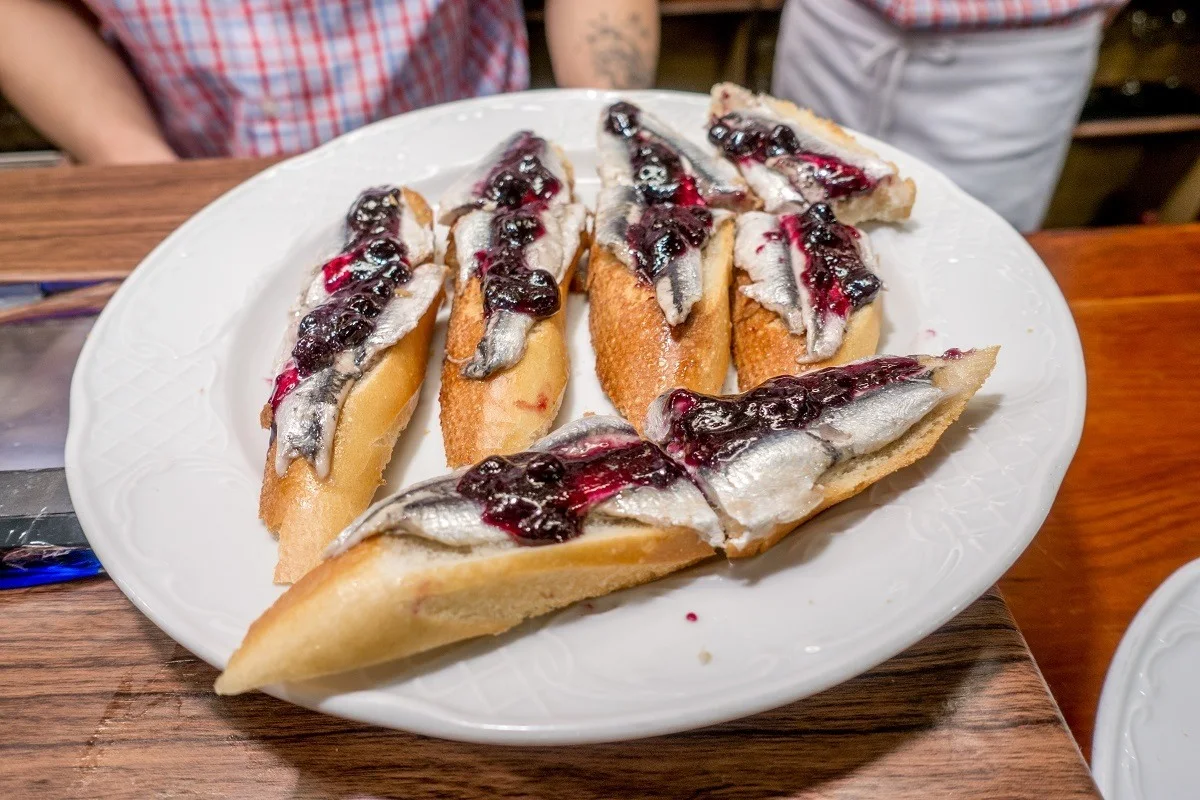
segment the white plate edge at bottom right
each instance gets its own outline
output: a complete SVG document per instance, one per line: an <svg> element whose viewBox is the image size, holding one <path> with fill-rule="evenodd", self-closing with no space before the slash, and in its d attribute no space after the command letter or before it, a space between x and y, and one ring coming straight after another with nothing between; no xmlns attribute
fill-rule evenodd
<svg viewBox="0 0 1200 800"><path fill-rule="evenodd" d="M1139 610L1123 636L1107 672L1097 710L1093 737L1092 774L1105 800L1151 800L1200 797L1200 681L1194 679L1200 675L1200 558L1179 568L1156 589ZM1165 678L1172 659L1185 658L1190 647L1198 654L1193 661L1192 680L1182 680ZM1151 793L1146 787L1162 788L1165 780L1176 789L1171 794Z"/></svg>

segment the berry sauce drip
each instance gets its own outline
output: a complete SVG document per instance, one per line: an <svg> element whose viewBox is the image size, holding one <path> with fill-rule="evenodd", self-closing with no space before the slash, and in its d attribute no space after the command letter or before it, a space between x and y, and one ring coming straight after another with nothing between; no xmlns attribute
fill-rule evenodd
<svg viewBox="0 0 1200 800"><path fill-rule="evenodd" d="M328 297L300 320L290 360L275 380L270 402L273 411L301 380L330 365L340 352L361 345L375 331L375 320L395 295L396 289L412 277L405 247L398 238L401 212L399 189L381 187L363 191L346 217L347 243L342 253L325 263L321 269Z"/></svg>
<svg viewBox="0 0 1200 800"><path fill-rule="evenodd" d="M678 153L660 138L643 129L640 122L640 108L622 100L609 107L605 121L605 131L624 139L632 167L633 179L647 204L674 203L687 206L707 205L699 191L694 177L688 173Z"/></svg>
<svg viewBox="0 0 1200 800"><path fill-rule="evenodd" d="M780 157L790 157L806 163L811 178L823 188L828 199L835 199L869 191L877 184L860 168L831 156L804 150L793 130L785 124L772 125L731 112L711 123L708 134L708 139L733 161L751 160L761 162Z"/></svg>
<svg viewBox="0 0 1200 800"><path fill-rule="evenodd" d="M481 199L492 201L499 207L512 209L532 205L544 208L561 189L561 183L541 161L541 156L548 146L546 141L529 131L523 131L493 167L476 191Z"/></svg>
<svg viewBox="0 0 1200 800"><path fill-rule="evenodd" d="M641 441L592 450L585 455L569 457L548 452L524 452L513 455L489 457L468 471L458 480L457 489L460 494L483 505L483 521L505 531L520 545L543 545L566 541L582 534L582 522L589 510L627 488L641 486L664 488L687 476L683 469L651 442Z"/></svg>
<svg viewBox="0 0 1200 800"><path fill-rule="evenodd" d="M807 265L800 277L809 289L819 313L831 312L846 318L852 309L860 308L873 300L883 286L880 279L866 267L862 259L858 243L860 235L856 228L838 222L830 206L824 203L816 203L804 213L780 216L780 225L790 244L802 250L807 256Z"/></svg>
<svg viewBox="0 0 1200 800"><path fill-rule="evenodd" d="M751 444L771 432L805 429L826 410L843 406L863 395L898 381L928 376L928 370L914 359L903 357L880 357L868 361L792 376L776 377L743 394L727 397L714 397L682 389L673 390L665 402L669 424L665 450L692 466L713 466L734 457Z"/></svg>
<svg viewBox="0 0 1200 800"><path fill-rule="evenodd" d="M490 222L491 232L488 249L474 254L482 276L482 290L485 316L490 316L493 311L502 309L542 318L551 316L559 310L561 303L559 287L552 274L542 269L530 269L525 262L523 250L546 233L539 217L540 210L535 206L523 206L517 209L497 212Z"/></svg>
<svg viewBox="0 0 1200 800"><path fill-rule="evenodd" d="M648 206L637 222L629 225L626 236L630 248L635 256L639 273L652 284L669 268L670 263L681 255L690 247L701 248L707 240L713 223L712 213L704 207L666 204Z"/></svg>

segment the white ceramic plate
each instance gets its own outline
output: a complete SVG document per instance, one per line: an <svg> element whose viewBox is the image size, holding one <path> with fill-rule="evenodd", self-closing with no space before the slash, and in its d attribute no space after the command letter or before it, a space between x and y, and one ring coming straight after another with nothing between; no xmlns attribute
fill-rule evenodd
<svg viewBox="0 0 1200 800"><path fill-rule="evenodd" d="M1094 777L1106 800L1148 800L1195 797L1200 786L1200 636L1200 559L1181 567L1156 590L1139 611L1123 637L1106 677L1098 709L1093 742L1092 764Z"/></svg>
<svg viewBox="0 0 1200 800"><path fill-rule="evenodd" d="M694 728L788 703L860 674L932 632L987 589L1026 547L1044 519L1079 439L1086 381L1077 334L1063 296L1035 254L1013 229L924 163L863 137L918 182L918 202L908 225L872 231L887 286L882 349L896 354L1003 344L996 373L932 456L819 518L767 555L733 565L717 560L655 584L575 606L496 638L467 643L415 662L271 691L281 698L333 714L442 737L501 743L567 743L626 739ZM282 591L270 581L276 546L255 514L267 434L257 424L286 311L312 262L336 248L344 213L360 188L386 182L407 183L435 200L447 184L508 133L527 126L561 144L574 162L580 197L590 204L596 192L594 130L600 109L614 96L588 91L544 91L473 100L428 109L372 125L263 172L202 210L150 254L107 306L85 347L72 386L67 465L71 493L81 521L108 572L136 605L171 636L212 665L223 666L248 626ZM444 471L436 402L441 343L438 339L419 408L387 474L389 490ZM569 304L572 377L560 420L612 409L596 382L582 299ZM708 99L697 95L651 91L629 94L702 143Z"/></svg>

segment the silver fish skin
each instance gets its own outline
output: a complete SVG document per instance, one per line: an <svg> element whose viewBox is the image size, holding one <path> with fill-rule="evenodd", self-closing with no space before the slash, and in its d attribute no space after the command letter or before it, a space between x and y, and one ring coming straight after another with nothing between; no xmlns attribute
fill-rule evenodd
<svg viewBox="0 0 1200 800"><path fill-rule="evenodd" d="M381 534L416 536L453 547L469 547L483 545L515 545L505 531L483 522L480 505L458 493L457 484L465 469L418 483L401 492L376 503L345 529L327 548L326 557L332 556L349 549L360 542Z"/></svg>
<svg viewBox="0 0 1200 800"><path fill-rule="evenodd" d="M724 533L719 519L701 491L689 480L679 480L664 489L646 486L629 488L592 509L591 514L618 519L631 519L645 524L666 527L682 527L696 531L703 540L713 547L721 545L724 540Z"/></svg>
<svg viewBox="0 0 1200 800"><path fill-rule="evenodd" d="M628 243L627 235L629 226L639 220L645 207L640 194L636 188L628 184L605 185L598 195L594 225L594 230L597 242L609 250L624 264L631 269L636 269L636 257Z"/></svg>
<svg viewBox="0 0 1200 800"><path fill-rule="evenodd" d="M488 316L484 331L475 351L459 372L468 379L480 380L518 363L524 355L528 333L536 320L532 316L503 309L496 309Z"/></svg>
<svg viewBox="0 0 1200 800"><path fill-rule="evenodd" d="M637 443L641 440L633 426L621 417L610 415L590 415L570 422L551 432L530 446L530 451L550 452L569 457L582 457L600 447L605 447Z"/></svg>
<svg viewBox="0 0 1200 800"><path fill-rule="evenodd" d="M456 286L460 287L466 284L470 277L478 272L479 268L477 254L486 251L490 243L491 235L491 222L495 211L471 210L460 217L451 231L455 247L455 254L458 265L458 272L456 276Z"/></svg>
<svg viewBox="0 0 1200 800"><path fill-rule="evenodd" d="M531 269L541 269L551 274L559 285L575 257L586 218L586 209L582 204L570 203L547 207L539 216L544 230L544 234L525 247L522 254L526 265ZM517 364L523 357L529 332L537 320L532 316L504 309L497 309L488 316L484 331L474 353L460 371L463 376L472 379L482 379ZM464 273L462 265L470 263L472 271L479 268L474 254L487 248L490 241L490 223L496 212L478 210L464 217L456 228L463 228L461 241L456 233L456 252L460 254L460 280L464 282L474 273ZM469 258L464 258L460 246L472 247Z"/></svg>
<svg viewBox="0 0 1200 800"><path fill-rule="evenodd" d="M777 216L763 212L746 212L737 217L734 256L735 267L746 272L752 283L739 287L742 293L778 315L790 333L801 336L806 330L802 308L802 302L792 250L783 233Z"/></svg>
<svg viewBox="0 0 1200 800"><path fill-rule="evenodd" d="M476 164L448 187L439 200L439 223L451 226L460 216L475 208L486 208L494 210L496 204L483 201L479 194L480 186L487 178L493 168L513 146L517 144L525 137L536 134L525 130L516 132L497 145ZM565 166L555 150L549 143L545 142L538 155L543 165L559 181L561 188L549 201L550 205L569 202L571 191Z"/></svg>
<svg viewBox="0 0 1200 800"><path fill-rule="evenodd" d="M310 461L318 478L326 478L329 472L333 437L342 405L352 385L377 361L379 354L396 343L414 328L431 304L436 302L444 280L445 267L428 263L415 268L409 281L399 288L396 295L376 318L374 331L360 346L340 354L333 364L303 379L280 403L274 414L276 445L275 470L281 478L295 458L304 458Z"/></svg>
<svg viewBox="0 0 1200 800"><path fill-rule="evenodd" d="M726 529L727 544L741 547L770 533L775 527L803 518L825 500L820 478L833 466L846 459L876 452L900 437L936 407L947 395L927 378L902 380L861 396L845 406L826 411L804 430L768 431L731 458L712 467L703 465L687 467L718 512ZM669 448L669 419L665 410L665 394L653 403L647 417L647 437Z"/></svg>
<svg viewBox="0 0 1200 800"><path fill-rule="evenodd" d="M748 184L754 192L763 202L764 210L773 213L787 213L804 211L813 203L823 199L824 191L816 192L811 200L795 187L785 174L762 163L752 160L745 160L738 165Z"/></svg>
<svg viewBox="0 0 1200 800"><path fill-rule="evenodd" d="M652 114L639 107L639 126L645 133L662 143L680 157L689 173L695 178L697 189L709 205L736 210L750 207L752 200L749 196L745 182L735 167L722 159L708 153ZM600 162L598 170L603 185L634 184L633 169L624 137L610 132L606 129L607 108L601 113L597 128L597 148Z"/></svg>
<svg viewBox="0 0 1200 800"><path fill-rule="evenodd" d="M657 300L667 322L673 327L686 321L693 307L703 297L703 259L701 249L689 246L678 256L670 261L667 268L655 282L655 291Z"/></svg>
<svg viewBox="0 0 1200 800"><path fill-rule="evenodd" d="M378 502L347 527L326 550L326 557L332 557L375 535L412 535L454 547L496 546L519 547L506 532L483 521L481 505L458 494L457 483L466 470L462 469L448 475L424 481ZM631 519L649 524L693 527L707 537L719 530L715 515L697 488L686 479L681 479L662 491L647 487L633 487L594 507L585 521L583 535L587 535L589 524L606 519ZM586 456L598 449L641 441L634 430L625 420L610 416L590 416L569 423L535 443L531 450L554 453L566 458Z"/></svg>

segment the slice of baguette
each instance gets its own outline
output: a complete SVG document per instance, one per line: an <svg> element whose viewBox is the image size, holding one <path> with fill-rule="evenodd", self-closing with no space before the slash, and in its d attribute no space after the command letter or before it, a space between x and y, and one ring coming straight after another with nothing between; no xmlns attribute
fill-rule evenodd
<svg viewBox="0 0 1200 800"><path fill-rule="evenodd" d="M730 352L729 292L732 278L734 223L732 217L721 221L702 250L702 296L684 322L674 327L667 323L652 286L642 281L607 248L593 242L588 276L589 324L600 384L619 412L641 433L648 407L662 392L679 387L710 394L721 392L728 369Z"/></svg>
<svg viewBox="0 0 1200 800"><path fill-rule="evenodd" d="M719 117L729 112L752 107L760 103L798 128L835 144L853 153L876 158L881 156L860 143L839 125L791 102L763 94L757 95L741 86L731 83L717 83L711 90L710 116ZM892 162L887 162L896 174L885 178L869 193L829 201L839 220L851 225L870 220L898 222L909 218L916 196L916 185L910 178L899 178L899 168Z"/></svg>
<svg viewBox="0 0 1200 800"><path fill-rule="evenodd" d="M449 320L440 394L440 418L447 463L451 468L473 463L489 455L519 452L547 433L559 411L569 376L569 357L565 332L566 307L573 270L572 266L560 283L561 306L553 316L536 321L530 330L524 354L518 364L483 379L470 379L461 375L461 367L474 353L485 326L480 278L473 276L456 293ZM457 275L457 264L450 266Z"/></svg>
<svg viewBox="0 0 1200 800"><path fill-rule="evenodd" d="M825 492L823 501L811 513L796 521L780 525L763 537L752 540L742 547L727 546L724 551L729 558L742 558L757 555L769 549L805 522L830 507L854 496L885 477L917 461L930 453L944 432L961 414L970 400L987 379L994 367L999 347L990 347L965 353L955 360L922 356L919 360L929 365L937 365L933 380L934 384L951 393L944 401L897 440L876 452L854 458L835 466L823 475L820 482Z"/></svg>
<svg viewBox="0 0 1200 800"><path fill-rule="evenodd" d="M440 293L413 330L382 354L372 368L350 389L340 412L334 434L329 474L325 479L318 478L311 463L301 457L294 460L282 478L275 471L276 444L272 442L267 453L259 509L260 518L279 540L279 557L274 576L275 583L292 583L320 562L322 552L332 539L370 504L401 432L405 429L416 406L425 373L436 315L443 299ZM432 211L420 194L404 188L404 200L422 225L432 224ZM264 423L270 426L270 406L263 410Z"/></svg>
<svg viewBox="0 0 1200 800"><path fill-rule="evenodd" d="M714 551L694 529L662 528L626 522L592 523L582 537L563 543L537 547L489 546L453 548L408 535L380 535L361 542L318 566L280 597L251 627L214 687L219 694L234 694L277 683L302 680L399 659L471 637L504 632L524 620L582 600L653 580L714 555ZM988 348L951 359L921 357L939 368L933 382L952 394L892 445L836 466L823 477L825 501L804 518L787 524L740 550L725 549L732 559L753 555L768 549L809 518L926 455L986 379L995 362L997 348Z"/></svg>
<svg viewBox="0 0 1200 800"><path fill-rule="evenodd" d="M855 361L875 354L878 346L882 315L880 298L853 312L849 318L840 349L828 360L811 363L800 363L799 359L807 352L805 337L791 333L777 314L739 291L740 287L752 283L745 271L737 270L732 291L733 357L740 391L746 391L775 376L787 374L799 374Z"/></svg>
<svg viewBox="0 0 1200 800"><path fill-rule="evenodd" d="M394 660L475 636L500 633L526 620L581 600L644 583L711 556L715 552L690 529L662 529L634 524L598 526L576 539L552 546L481 549L473 553L406 536L377 536L321 564L275 602L251 627L214 687L219 694L235 694L276 683L302 680Z"/></svg>

